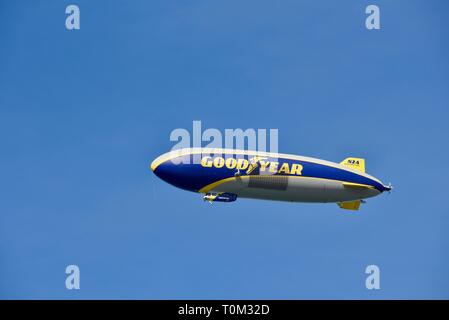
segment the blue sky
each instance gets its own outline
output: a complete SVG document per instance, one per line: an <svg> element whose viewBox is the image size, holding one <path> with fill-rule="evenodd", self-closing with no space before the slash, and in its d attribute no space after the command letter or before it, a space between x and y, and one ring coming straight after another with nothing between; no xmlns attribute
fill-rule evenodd
<svg viewBox="0 0 449 320"><path fill-rule="evenodd" d="M273 299L332 298L449 298L449 204L447 200L449 115L449 35L446 1L87 1L12 1L0 3L0 298L76 299L85 298L189 299L238 298ZM204 128L279 128L279 151L339 162L348 156L366 157L367 172L396 187L393 192L369 200L357 214L349 214L334 205L298 204L240 199L234 203L208 205L200 195L179 190L159 180L147 167L154 158L172 148L169 133L176 128L191 129L193 120L201 120ZM381 269L381 290L369 291L365 288L365 266L376 263ZM81 30L65 30L65 7L74 2L81 9ZM376 3L381 9L381 30L365 30L365 6ZM81 290L65 289L65 267L73 263L81 268Z"/></svg>

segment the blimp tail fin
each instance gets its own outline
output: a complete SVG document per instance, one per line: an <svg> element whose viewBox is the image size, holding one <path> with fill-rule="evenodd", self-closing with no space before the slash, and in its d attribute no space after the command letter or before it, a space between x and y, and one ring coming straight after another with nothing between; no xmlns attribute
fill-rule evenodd
<svg viewBox="0 0 449 320"><path fill-rule="evenodd" d="M359 210L360 204L361 204L361 200L357 200L355 201L343 202L339 202L338 204L340 208L348 210Z"/></svg>
<svg viewBox="0 0 449 320"><path fill-rule="evenodd" d="M363 172L365 172L365 159L361 158L347 157L349 158L344 159L340 164L349 168L357 170Z"/></svg>

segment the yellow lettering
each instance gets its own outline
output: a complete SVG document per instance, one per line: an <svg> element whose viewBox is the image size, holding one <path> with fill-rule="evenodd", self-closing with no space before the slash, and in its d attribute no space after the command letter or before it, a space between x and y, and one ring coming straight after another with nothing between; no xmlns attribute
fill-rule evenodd
<svg viewBox="0 0 449 320"><path fill-rule="evenodd" d="M299 164L294 164L292 165L291 174L301 175L302 173L303 166Z"/></svg>
<svg viewBox="0 0 449 320"><path fill-rule="evenodd" d="M224 166L225 162L225 160L221 157L216 157L213 162L213 163L216 168L222 168Z"/></svg>
<svg viewBox="0 0 449 320"><path fill-rule="evenodd" d="M206 167L212 167L212 161L210 156L206 156L201 159L201 166Z"/></svg>
<svg viewBox="0 0 449 320"><path fill-rule="evenodd" d="M283 163L278 173L281 173L290 174L289 164L287 163Z"/></svg>
<svg viewBox="0 0 449 320"><path fill-rule="evenodd" d="M227 168L230 169L234 169L237 165L237 160L233 158L228 158L225 163Z"/></svg>
<svg viewBox="0 0 449 320"><path fill-rule="evenodd" d="M249 162L245 159L238 159L237 165L237 169L242 170L246 170L248 168L249 164Z"/></svg>
<svg viewBox="0 0 449 320"><path fill-rule="evenodd" d="M270 163L269 161L260 160L259 162L261 167L260 166L260 171L266 171L266 169Z"/></svg>
<svg viewBox="0 0 449 320"><path fill-rule="evenodd" d="M277 173L277 171L279 163L277 162L271 162L269 168L269 172L273 173Z"/></svg>

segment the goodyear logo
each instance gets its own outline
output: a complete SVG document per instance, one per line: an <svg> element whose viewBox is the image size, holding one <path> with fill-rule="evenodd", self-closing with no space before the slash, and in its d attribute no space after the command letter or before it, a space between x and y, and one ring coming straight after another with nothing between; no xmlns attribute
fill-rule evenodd
<svg viewBox="0 0 449 320"><path fill-rule="evenodd" d="M239 159L229 158L225 159L219 156L215 157L206 156L201 159L201 166L209 168L213 167L216 168L221 168L225 167L229 169L242 170L242 171L246 170L246 174L250 174L257 168L259 168L261 173L266 172L266 173L275 174L298 175L302 175L303 166L297 163L289 164L288 162L284 162L268 161L268 159L263 157L254 157L248 160L246 159Z"/></svg>

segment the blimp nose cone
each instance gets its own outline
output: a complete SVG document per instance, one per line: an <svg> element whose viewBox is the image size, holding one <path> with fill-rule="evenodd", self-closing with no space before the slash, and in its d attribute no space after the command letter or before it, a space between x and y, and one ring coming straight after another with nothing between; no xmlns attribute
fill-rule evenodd
<svg viewBox="0 0 449 320"><path fill-rule="evenodd" d="M178 180L179 182L180 178L176 171L172 168L170 164L166 163L162 163L155 166L152 164L151 168L154 174L159 178L164 181L168 183L176 186Z"/></svg>
<svg viewBox="0 0 449 320"><path fill-rule="evenodd" d="M175 169L171 168L170 163L166 162L162 162L162 163L157 159L155 159L151 164L151 169L157 177L167 182L169 182L176 178L176 174Z"/></svg>
<svg viewBox="0 0 449 320"><path fill-rule="evenodd" d="M193 167L186 164L180 163L174 163L173 161L169 160L159 157L152 162L151 168L155 175L166 182L180 188L187 190L193 191L197 190L195 183L198 180L195 173Z"/></svg>
<svg viewBox="0 0 449 320"><path fill-rule="evenodd" d="M154 173L155 171L155 170L157 167L157 160L159 159L154 159L156 160L153 160L150 166L151 169Z"/></svg>
<svg viewBox="0 0 449 320"><path fill-rule="evenodd" d="M151 163L150 167L153 172L155 172L158 167L163 163L165 162L163 157L166 155L164 154L154 159Z"/></svg>

